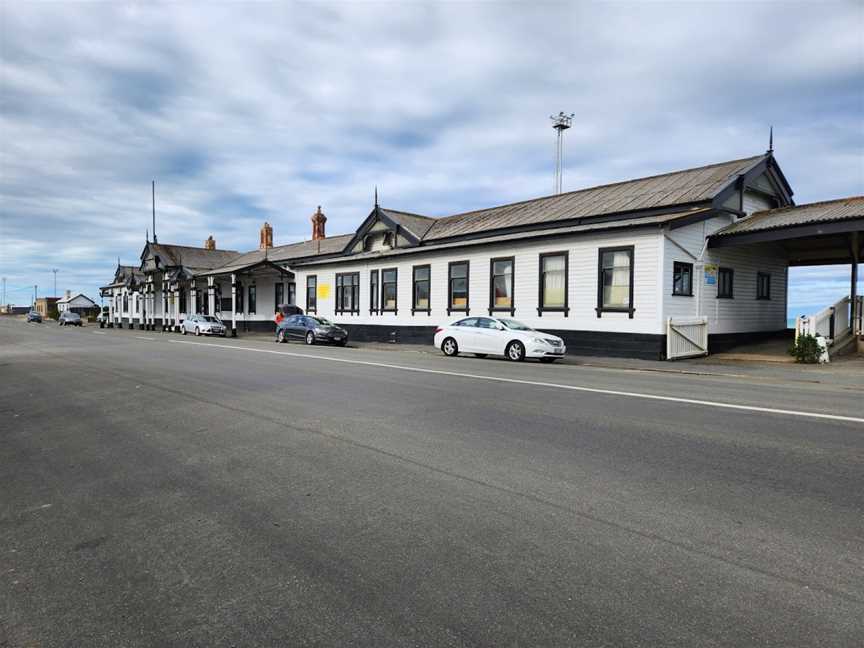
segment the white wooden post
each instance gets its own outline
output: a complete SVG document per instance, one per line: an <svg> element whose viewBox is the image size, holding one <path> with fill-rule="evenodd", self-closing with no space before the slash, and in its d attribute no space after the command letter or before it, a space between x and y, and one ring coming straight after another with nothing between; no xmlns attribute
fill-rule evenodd
<svg viewBox="0 0 864 648"><path fill-rule="evenodd" d="M208 309L209 307L208 315L215 316L216 309L215 308L215 294L214 277L208 275Z"/></svg>
<svg viewBox="0 0 864 648"><path fill-rule="evenodd" d="M236 302L237 296L236 275L231 273L231 288L232 310L232 337L237 337L236 316Z"/></svg>
<svg viewBox="0 0 864 648"><path fill-rule="evenodd" d="M179 333L180 329L180 292L181 290L180 283L179 281L175 284L174 297L174 307L175 311L174 314L175 320L174 331Z"/></svg>
<svg viewBox="0 0 864 648"><path fill-rule="evenodd" d="M163 275L162 284L162 306L161 329L163 333L167 331L168 313L168 296L167 281Z"/></svg>
<svg viewBox="0 0 864 648"><path fill-rule="evenodd" d="M115 289L111 288L108 302L109 312L107 324L108 328L113 328L114 324L114 290Z"/></svg>
<svg viewBox="0 0 864 648"><path fill-rule="evenodd" d="M197 314L197 283L193 280L190 290L190 304L189 313L193 314Z"/></svg>

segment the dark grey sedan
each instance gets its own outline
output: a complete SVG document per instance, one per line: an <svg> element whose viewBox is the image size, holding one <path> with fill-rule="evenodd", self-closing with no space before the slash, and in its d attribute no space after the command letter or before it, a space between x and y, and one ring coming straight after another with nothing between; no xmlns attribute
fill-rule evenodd
<svg viewBox="0 0 864 648"><path fill-rule="evenodd" d="M69 311L65 311L60 314L58 321L59 326L82 326L82 320L79 314Z"/></svg>
<svg viewBox="0 0 864 648"><path fill-rule="evenodd" d="M294 315L285 319L278 324L276 330L276 341L282 343L292 340L302 341L309 345L320 343L332 343L341 346L345 346L348 339L348 332L344 329L321 317L309 315Z"/></svg>

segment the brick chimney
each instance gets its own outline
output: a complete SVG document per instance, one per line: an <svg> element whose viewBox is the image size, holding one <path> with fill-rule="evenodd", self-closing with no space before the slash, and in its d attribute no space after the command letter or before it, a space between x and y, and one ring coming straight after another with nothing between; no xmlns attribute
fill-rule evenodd
<svg viewBox="0 0 864 648"><path fill-rule="evenodd" d="M325 224L327 219L321 210L321 206L319 205L315 214L311 217L312 227L312 240L321 240L325 238Z"/></svg>
<svg viewBox="0 0 864 648"><path fill-rule="evenodd" d="M260 240L259 249L263 250L273 247L273 232L272 228L269 223L265 222L260 231Z"/></svg>
<svg viewBox="0 0 864 648"><path fill-rule="evenodd" d="M210 235L204 244L204 249L209 250L215 250L216 248L216 243L212 235Z"/></svg>

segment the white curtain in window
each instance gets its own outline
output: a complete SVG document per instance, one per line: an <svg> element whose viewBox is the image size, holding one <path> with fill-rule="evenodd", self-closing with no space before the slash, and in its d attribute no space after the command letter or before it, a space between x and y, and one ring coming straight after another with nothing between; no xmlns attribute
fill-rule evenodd
<svg viewBox="0 0 864 648"><path fill-rule="evenodd" d="M604 252L603 263L604 271L603 306L620 307L629 307L630 303L630 255L627 251Z"/></svg>
<svg viewBox="0 0 864 648"><path fill-rule="evenodd" d="M563 307L565 303L565 260L564 256L544 257L544 274L543 307Z"/></svg>

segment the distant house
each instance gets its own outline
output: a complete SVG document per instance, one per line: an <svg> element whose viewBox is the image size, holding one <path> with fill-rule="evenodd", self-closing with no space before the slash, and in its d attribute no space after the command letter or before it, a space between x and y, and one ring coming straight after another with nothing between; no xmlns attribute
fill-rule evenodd
<svg viewBox="0 0 864 648"><path fill-rule="evenodd" d="M79 293L73 296L67 289L65 296L57 302L57 309L59 313L67 311L71 311L83 316L93 313L98 312L99 306L92 300L83 294Z"/></svg>
<svg viewBox="0 0 864 648"><path fill-rule="evenodd" d="M54 297L42 297L35 300L35 310L44 318L56 317L58 315L57 304L60 298Z"/></svg>

